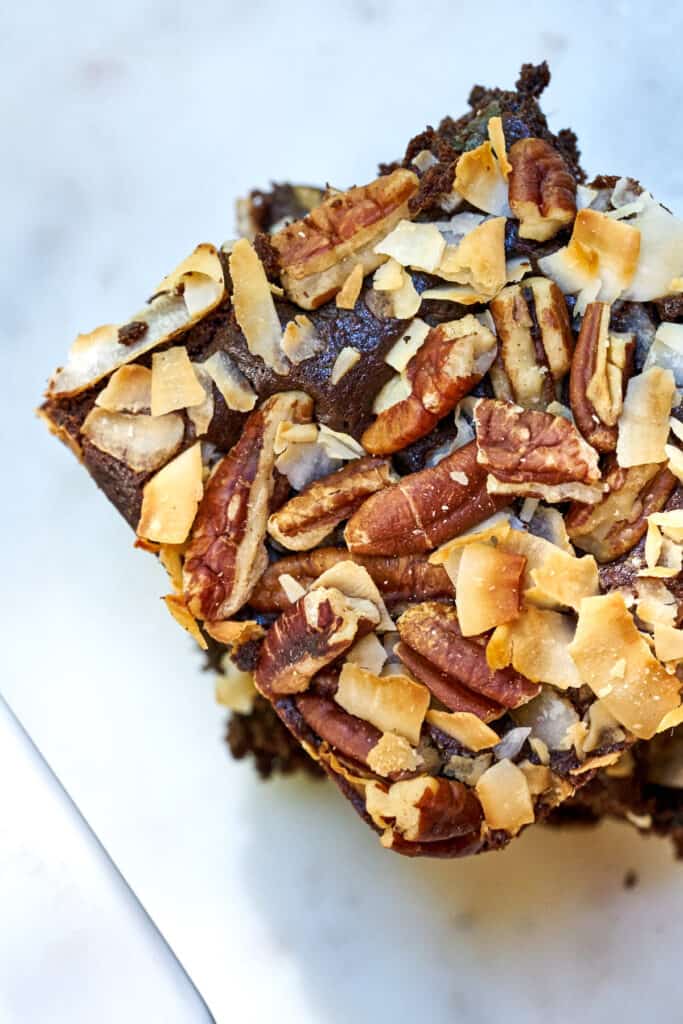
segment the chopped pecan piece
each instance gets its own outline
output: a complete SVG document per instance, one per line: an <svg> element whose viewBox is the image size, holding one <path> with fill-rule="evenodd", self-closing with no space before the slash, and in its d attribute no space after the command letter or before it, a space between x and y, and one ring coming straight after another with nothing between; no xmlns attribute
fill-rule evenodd
<svg viewBox="0 0 683 1024"><path fill-rule="evenodd" d="M490 304L499 340L498 356L491 369L491 380L496 397L512 401L525 408L544 408L557 397L558 384L570 369L574 342L565 298L558 286L547 278L535 277L503 289Z"/></svg>
<svg viewBox="0 0 683 1024"><path fill-rule="evenodd" d="M570 380L570 403L576 424L588 443L601 452L615 451L617 442L617 422L622 409L626 383L632 371L636 337L632 334L609 334L611 307L608 303L595 302L587 305L572 362Z"/></svg>
<svg viewBox="0 0 683 1024"><path fill-rule="evenodd" d="M431 329L424 343L410 360L406 368L406 375L412 389L408 397L381 412L376 420L364 433L362 443L367 450L376 454L390 454L403 448L429 433L444 416L454 409L458 402L478 384L493 362L496 350L496 339L492 332L470 314L460 320L448 322Z"/></svg>
<svg viewBox="0 0 683 1024"><path fill-rule="evenodd" d="M605 487L597 485L601 478L597 452L586 443L573 424L563 417L535 410L524 410L505 401L482 399L475 406L475 420L477 435L478 463L490 471L488 486L492 493L535 496L551 502L574 498L592 503L599 500Z"/></svg>
<svg viewBox="0 0 683 1024"><path fill-rule="evenodd" d="M392 834L409 841L430 843L468 834L479 830L483 817L482 808L474 793L461 783L453 780L422 777L394 783L388 790L374 782L366 789L366 807L368 813L377 826L386 830L383 842L391 843Z"/></svg>
<svg viewBox="0 0 683 1024"><path fill-rule="evenodd" d="M309 593L300 599L271 626L261 648L255 674L255 684L263 695L268 697L305 692L315 674L333 661L352 645L360 628L377 625L379 614L369 602L355 602L335 588L320 588Z"/></svg>
<svg viewBox="0 0 683 1024"><path fill-rule="evenodd" d="M380 740L382 733L371 724L346 712L330 698L312 693L304 693L295 698L295 702L298 709L307 725L336 751L347 757L363 764L367 764L368 755Z"/></svg>
<svg viewBox="0 0 683 1024"><path fill-rule="evenodd" d="M269 399L247 419L240 440L217 465L208 483L192 529L183 567L184 593L188 608L196 618L208 620L227 619L241 607L268 563L264 543L267 520L274 489L274 439L279 424L285 420L303 421L311 417L312 401L304 392L284 392Z"/></svg>
<svg viewBox="0 0 683 1024"><path fill-rule="evenodd" d="M365 556L353 555L345 549L329 547L318 549L309 553L287 556L270 565L260 578L249 599L250 606L260 612L283 611L290 607L290 602L280 583L280 576L284 574L291 576L306 589L321 575L338 562L351 560L363 566L369 573L384 599L389 604L409 600L426 600L454 596L453 584L441 565L431 565L424 556L412 555L400 557Z"/></svg>
<svg viewBox="0 0 683 1024"><path fill-rule="evenodd" d="M600 502L591 506L574 502L564 518L569 537L577 548L593 554L600 563L611 562L628 552L640 541L647 531L647 516L662 509L676 486L676 479L664 464L651 464L621 469L613 458L603 478L608 489Z"/></svg>
<svg viewBox="0 0 683 1024"><path fill-rule="evenodd" d="M368 184L328 197L302 220L296 221L273 235L270 240L278 253L282 272L282 284L289 298L304 309L315 309L334 296L341 288L356 265L362 265L364 275L376 269L386 258L374 252L375 244L403 219L411 219L408 202L418 189L418 177L411 171L399 169Z"/></svg>
<svg viewBox="0 0 683 1024"><path fill-rule="evenodd" d="M506 499L489 494L486 487L486 472L477 462L476 443L472 442L445 458L435 466L407 476L391 487L367 500L348 522L344 538L352 553L367 555L388 555L424 553L486 519L505 504Z"/></svg>
<svg viewBox="0 0 683 1024"><path fill-rule="evenodd" d="M436 671L445 675L478 694L507 708L515 708L527 702L539 693L539 686L511 669L492 670L487 663L485 647L474 640L463 638L459 627L455 606L434 602L425 602L410 607L399 619L397 626L402 641L431 665Z"/></svg>
<svg viewBox="0 0 683 1024"><path fill-rule="evenodd" d="M351 462L337 472L313 482L271 516L268 522L268 531L275 540L290 550L303 551L316 547L342 521L349 518L368 496L382 490L395 480L389 460L368 456Z"/></svg>
<svg viewBox="0 0 683 1024"><path fill-rule="evenodd" d="M562 228L572 223L576 215L576 182L561 154L547 142L539 138L523 138L511 145L508 156L511 166L509 181L509 204L514 216L520 220L519 237L542 242L554 237Z"/></svg>

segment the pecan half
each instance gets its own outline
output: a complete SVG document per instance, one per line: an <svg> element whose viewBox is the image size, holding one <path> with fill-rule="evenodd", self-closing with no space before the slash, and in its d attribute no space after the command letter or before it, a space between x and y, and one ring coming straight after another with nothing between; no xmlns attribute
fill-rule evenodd
<svg viewBox="0 0 683 1024"><path fill-rule="evenodd" d="M275 540L290 550L303 551L316 547L342 521L349 518L368 496L382 490L395 481L389 460L368 456L351 462L337 472L313 482L271 516L268 522L268 531Z"/></svg>
<svg viewBox="0 0 683 1024"><path fill-rule="evenodd" d="M278 425L285 420L300 422L310 418L313 401L302 392L284 392L269 399L246 420L240 440L217 465L208 483L193 525L190 541L186 550L183 571L184 597L190 610L197 619L215 620L228 618L245 603L252 588L267 565L267 556L264 545L267 520L274 488L274 440Z"/></svg>
<svg viewBox="0 0 683 1024"><path fill-rule="evenodd" d="M521 238L545 241L553 237L564 227L572 223L576 214L576 182L561 154L547 142L538 138L525 138L517 141L510 148L508 156L511 166L509 181L509 204L514 216L520 220L519 234Z"/></svg>
<svg viewBox="0 0 683 1024"><path fill-rule="evenodd" d="M471 314L459 320L448 322L431 329L424 343L410 360L406 368L406 375L412 389L408 397L380 413L377 419L363 434L362 443L367 450L376 454L392 454L429 433L443 417L453 410L462 397L470 392L481 380L494 361L496 349L496 337Z"/></svg>
<svg viewBox="0 0 683 1024"><path fill-rule="evenodd" d="M397 484L368 499L348 522L345 532L346 543L353 554L374 555L413 554L427 552L487 518L505 504L505 500L489 494L486 487L486 472L477 462L476 443L470 442L434 466L402 478Z"/></svg>
<svg viewBox="0 0 683 1024"><path fill-rule="evenodd" d="M478 831L483 818L482 808L474 793L461 783L453 780L421 777L417 779L395 782L388 790L376 783L369 785L366 791L366 807L368 813L376 825L389 833L384 843L394 834L412 842L436 842Z"/></svg>
<svg viewBox="0 0 683 1024"><path fill-rule="evenodd" d="M407 203L418 190L418 177L411 171L399 169L368 184L329 196L305 218L294 222L273 235L270 240L278 253L282 272L282 284L289 298L304 309L315 309L339 292L355 265L361 264L364 275L377 268L386 258L374 252L375 244L404 218L412 219Z"/></svg>
<svg viewBox="0 0 683 1024"><path fill-rule="evenodd" d="M449 677L472 691L507 708L516 708L539 694L540 687L512 669L493 670L488 666L485 647L474 640L463 638L459 628L455 606L434 602L425 602L410 607L398 620L397 627L402 641L431 665L436 671Z"/></svg>
<svg viewBox="0 0 683 1024"><path fill-rule="evenodd" d="M429 661L406 644L401 642L395 646L395 652L402 662L417 680L423 683L438 700L451 711L468 712L475 715L485 722L496 720L504 714L505 709L501 704L483 697L469 689L452 676L440 671Z"/></svg>
<svg viewBox="0 0 683 1024"><path fill-rule="evenodd" d="M329 697L311 693L306 693L298 696L295 701L297 707L307 725L336 751L353 760L366 764L369 753L381 738L381 732L371 724L346 712Z"/></svg>
<svg viewBox="0 0 683 1024"><path fill-rule="evenodd" d="M561 416L534 410L525 410L504 401L483 399L476 404L474 416L477 434L478 463L490 471L488 486L493 493L536 496L552 502L574 498L592 503L599 501L604 487L596 485L601 478L597 452L587 444L571 422Z"/></svg>
<svg viewBox="0 0 683 1024"><path fill-rule="evenodd" d="M249 599L250 606L258 612L283 611L290 607L290 602L279 581L281 574L290 575L306 589L329 568L341 561L351 560L363 566L369 573L384 599L389 604L410 600L425 600L454 596L453 584L441 565L431 565L424 556L412 555L400 557L365 556L353 555L344 548L319 548L309 553L285 557L270 565L260 578Z"/></svg>
<svg viewBox="0 0 683 1024"><path fill-rule="evenodd" d="M613 458L603 478L608 489L601 501L593 506L574 502L564 518L567 533L576 547L592 554L601 563L610 562L630 551L647 532L647 516L664 508L676 485L676 479L664 464L649 464L625 469L618 466Z"/></svg>
<svg viewBox="0 0 683 1024"><path fill-rule="evenodd" d="M565 298L558 286L547 278L535 277L503 289L489 305L496 327L499 343L498 356L491 369L491 380L496 397L512 401L525 408L544 408L557 397L559 383L570 369L574 342Z"/></svg>
<svg viewBox="0 0 683 1024"><path fill-rule="evenodd" d="M611 307L608 303L592 302L586 308L572 362L570 378L570 403L576 424L587 441L600 452L614 452L617 442L617 422L623 406L623 400L627 381L632 372L636 337L632 334L610 334L609 329Z"/></svg>
<svg viewBox="0 0 683 1024"><path fill-rule="evenodd" d="M352 645L360 628L377 624L380 615L369 602L354 602L336 589L322 587L303 596L271 626L263 642L254 676L255 684L261 693L268 697L305 692L315 674L334 660Z"/></svg>

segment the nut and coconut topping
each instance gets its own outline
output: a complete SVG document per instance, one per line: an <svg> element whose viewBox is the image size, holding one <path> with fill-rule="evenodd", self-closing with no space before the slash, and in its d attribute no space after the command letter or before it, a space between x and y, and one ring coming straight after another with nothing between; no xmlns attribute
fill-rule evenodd
<svg viewBox="0 0 683 1024"><path fill-rule="evenodd" d="M490 117L486 140L454 152L448 176L431 146L367 185L319 196L265 239L254 230L221 253L204 244L161 283L144 309L124 323L81 335L50 383L45 417L89 458L111 462L139 488L138 545L157 551L174 584L166 603L173 617L201 644L223 645L217 700L245 714L259 693L381 833L383 844L403 852L460 853L498 845L541 816L634 742L681 722L682 602L678 588L683 562L683 436L678 401L683 382L683 325L661 321L640 303L669 298L683 275L683 225L645 193L579 187L568 157L546 138L506 136L506 117ZM363 408L358 429L306 393L307 365L321 367L331 400ZM75 434L56 413L76 396L81 404ZM437 170L442 185L434 211L423 199ZM368 325L377 353L350 325L354 316ZM382 371L369 383L366 356ZM223 344L226 320L237 341Z"/></svg>

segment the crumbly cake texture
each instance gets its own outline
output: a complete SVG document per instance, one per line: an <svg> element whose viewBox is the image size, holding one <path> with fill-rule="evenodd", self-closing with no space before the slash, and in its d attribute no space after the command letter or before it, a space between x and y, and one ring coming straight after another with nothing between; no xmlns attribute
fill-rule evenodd
<svg viewBox="0 0 683 1024"><path fill-rule="evenodd" d="M202 244L154 289L146 305L125 322L81 334L52 378L41 413L136 530L138 546L157 555L172 581L167 608L217 665L217 699L235 712L227 737L237 757L253 750L262 773L296 767L304 753L330 777L388 848L407 855L460 856L497 848L574 796L603 770L614 770L636 745L670 733L683 718L680 694L683 431L678 412L683 324L683 225L631 179L601 177L586 186L572 132L551 133L537 102L549 76L546 65L524 67L515 91L473 89L470 114L426 130L371 183L343 190L281 185L239 204L240 238L221 247ZM298 744L283 742L274 714Z"/></svg>

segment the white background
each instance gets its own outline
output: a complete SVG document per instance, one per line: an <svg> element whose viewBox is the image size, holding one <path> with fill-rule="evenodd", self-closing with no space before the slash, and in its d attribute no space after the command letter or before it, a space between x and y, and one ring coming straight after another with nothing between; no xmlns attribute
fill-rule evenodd
<svg viewBox="0 0 683 1024"><path fill-rule="evenodd" d="M219 1021L337 1024L411 1020L560 1022L639 1021L657 1011L678 1017L683 876L666 846L617 825L568 837L534 829L507 852L464 863L409 862L387 854L329 787L299 780L262 785L248 766L231 764L221 743L222 715L213 704L211 678L199 672L200 657L159 602L166 583L152 557L133 551L131 534L73 459L31 415L46 380L78 330L125 318L194 244L232 236L234 197L273 178L349 185L372 178L376 162L400 155L409 136L448 112L460 115L472 82L512 86L521 61L548 57L555 77L543 103L556 128L571 124L578 132L589 171L636 175L672 207L683 207L680 53L683 19L671 3L416 3L361 0L346 4L211 1L201 4L130 0L101 5L75 0L25 0L5 10L0 25L0 238L0 336L5 369L3 431L4 640L0 686L191 974ZM43 986L48 1004L56 969L34 920L24 928L14 905L9 936L0 905L0 941L21 960L28 985ZM639 870L639 887L625 891L621 880L629 867ZM0 787L18 785L8 772Z"/></svg>

